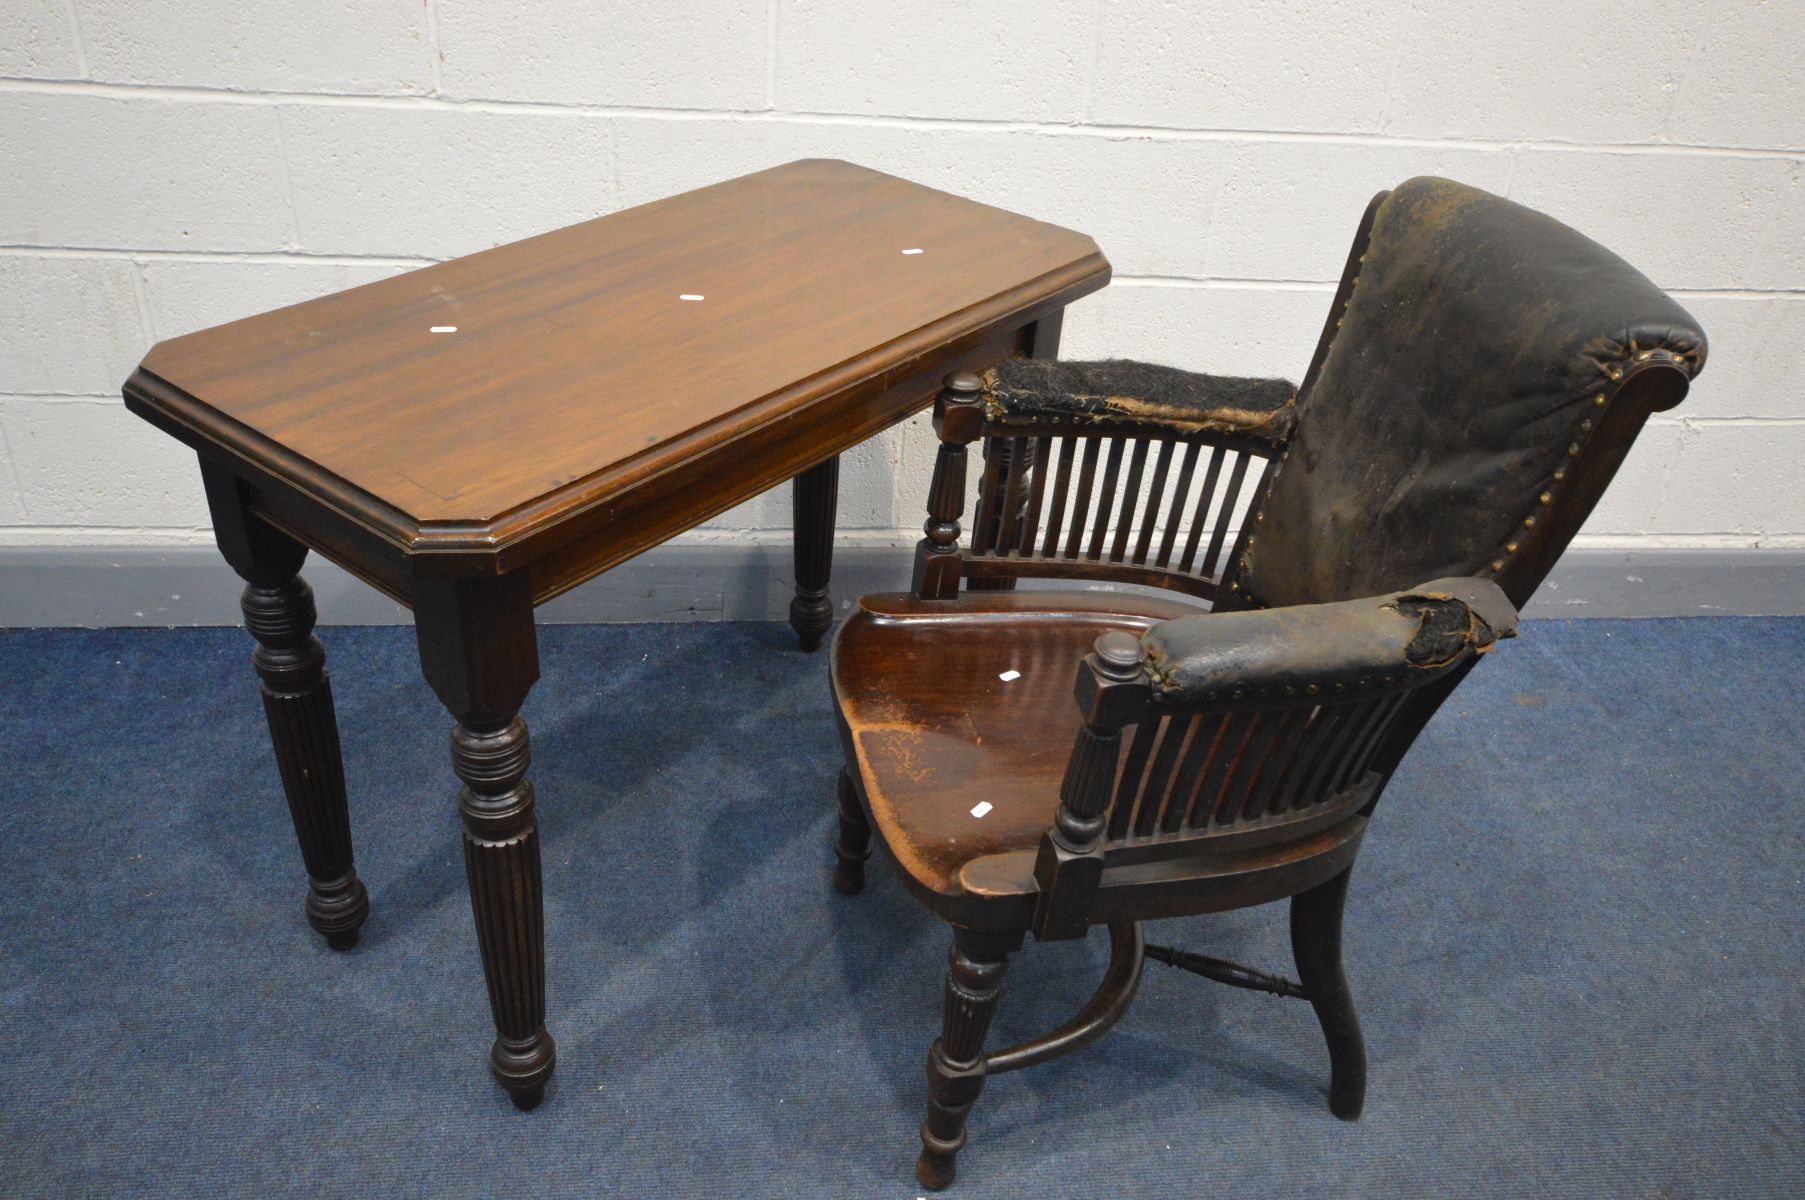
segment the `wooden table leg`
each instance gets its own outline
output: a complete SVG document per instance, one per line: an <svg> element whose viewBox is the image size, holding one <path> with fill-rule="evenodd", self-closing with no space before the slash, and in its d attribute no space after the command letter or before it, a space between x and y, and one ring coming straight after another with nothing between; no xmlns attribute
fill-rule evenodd
<svg viewBox="0 0 1805 1200"><path fill-rule="evenodd" d="M555 1043L545 1027L544 919L540 852L532 786L525 776L530 758L527 728L517 713L539 672L529 583L524 571L508 576L417 583L415 595L415 622L424 676L456 720L451 737L452 766L462 785L459 802L468 885L497 1037L490 1052L493 1072L518 1108L529 1109L539 1104L555 1064Z"/></svg>
<svg viewBox="0 0 1805 1200"><path fill-rule="evenodd" d="M252 657L258 674L272 743L309 882L305 910L309 923L337 950L354 946L369 910L367 891L355 871L340 743L323 647L313 633L317 617L311 590L298 573L308 549L249 513L238 479L203 462L203 476L218 544L227 560L246 582L241 601L246 627L258 643Z"/></svg>
<svg viewBox="0 0 1805 1200"><path fill-rule="evenodd" d="M833 612L829 586L836 519L839 457L830 458L796 476L793 482L793 547L796 593L790 607L789 620L804 652L818 650L824 634L832 626Z"/></svg>

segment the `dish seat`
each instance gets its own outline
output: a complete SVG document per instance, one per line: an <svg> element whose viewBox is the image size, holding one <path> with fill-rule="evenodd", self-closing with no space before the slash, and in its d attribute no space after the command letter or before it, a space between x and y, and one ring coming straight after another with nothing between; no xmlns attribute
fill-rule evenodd
<svg viewBox="0 0 1805 1200"><path fill-rule="evenodd" d="M921 601L903 593L868 595L842 626L833 644L832 673L841 733L870 822L913 890L935 910L963 907L956 902L1032 894L1032 854L1052 822L1080 718L1073 694L1079 664L1099 636L1117 630L1138 635L1156 622L1206 610L1170 597L1121 592L1038 590L967 592L954 601ZM1023 851L1022 870L984 870L981 897L960 876L973 860Z"/></svg>

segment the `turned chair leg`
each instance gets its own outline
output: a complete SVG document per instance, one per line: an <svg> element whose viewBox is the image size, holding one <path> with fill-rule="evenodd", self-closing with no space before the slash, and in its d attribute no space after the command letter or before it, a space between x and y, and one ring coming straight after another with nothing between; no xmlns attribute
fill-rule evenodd
<svg viewBox="0 0 1805 1200"><path fill-rule="evenodd" d="M834 617L829 589L836 518L839 458L830 458L796 476L792 482L795 590L788 617L803 652L817 650Z"/></svg>
<svg viewBox="0 0 1805 1200"><path fill-rule="evenodd" d="M837 859L833 880L834 888L843 895L857 895L862 891L865 881L865 865L871 854L869 847L871 832L848 768L843 767L838 779L838 800L839 814L838 837L834 848Z"/></svg>
<svg viewBox="0 0 1805 1200"><path fill-rule="evenodd" d="M1366 1086L1366 1057L1361 1030L1344 973L1341 954L1343 912L1351 868L1312 889L1292 897L1291 932L1295 960L1300 977L1326 1037L1331 1059L1330 1109L1339 1119L1357 1120L1363 1108Z"/></svg>
<svg viewBox="0 0 1805 1200"><path fill-rule="evenodd" d="M1018 947L1021 939L958 929L949 958L950 967L946 982L941 1036L931 1046L927 1072L929 1087L928 1112L920 1132L922 1147L916 1166L917 1179L929 1190L945 1189L955 1178L957 1154L966 1142L965 1123L982 1089L986 1071L983 1046L1000 991L1009 951Z"/></svg>

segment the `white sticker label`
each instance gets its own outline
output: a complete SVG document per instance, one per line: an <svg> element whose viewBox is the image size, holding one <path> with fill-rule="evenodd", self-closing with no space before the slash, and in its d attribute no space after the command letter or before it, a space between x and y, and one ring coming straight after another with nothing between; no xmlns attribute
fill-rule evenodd
<svg viewBox="0 0 1805 1200"><path fill-rule="evenodd" d="M999 679L1004 682L1010 682L1021 677L1021 673L1018 670L1012 669L999 674Z"/></svg>
<svg viewBox="0 0 1805 1200"><path fill-rule="evenodd" d="M920 248L909 248L901 250L902 254L908 256L921 255L924 251Z"/></svg>
<svg viewBox="0 0 1805 1200"><path fill-rule="evenodd" d="M991 811L994 805L987 801L982 801L971 809L971 815L975 818L981 818Z"/></svg>
<svg viewBox="0 0 1805 1200"><path fill-rule="evenodd" d="M432 326L429 331L434 334L454 333L458 331L456 326Z"/></svg>
<svg viewBox="0 0 1805 1200"><path fill-rule="evenodd" d="M680 294L680 300L684 301L701 302L706 298L702 295L698 294Z"/></svg>

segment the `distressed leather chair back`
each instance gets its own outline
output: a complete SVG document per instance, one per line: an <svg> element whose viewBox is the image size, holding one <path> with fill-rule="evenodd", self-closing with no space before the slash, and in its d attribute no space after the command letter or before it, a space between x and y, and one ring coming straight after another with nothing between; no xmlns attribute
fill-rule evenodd
<svg viewBox="0 0 1805 1200"><path fill-rule="evenodd" d="M1554 219L1477 189L1444 179L1417 178L1375 198L1360 229L1316 358L1300 389L1298 430L1275 468L1218 607L1274 607L1346 600L1409 588L1423 579L1470 576L1492 577L1518 607L1525 602L1595 504L1650 412L1677 405L1706 356L1705 336L1689 314L1622 259Z"/></svg>

